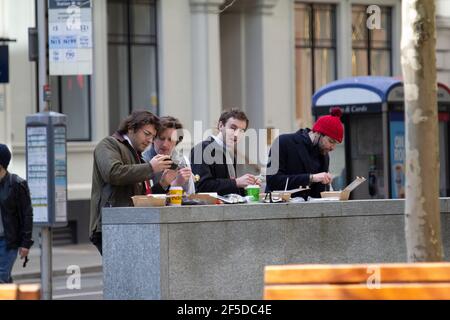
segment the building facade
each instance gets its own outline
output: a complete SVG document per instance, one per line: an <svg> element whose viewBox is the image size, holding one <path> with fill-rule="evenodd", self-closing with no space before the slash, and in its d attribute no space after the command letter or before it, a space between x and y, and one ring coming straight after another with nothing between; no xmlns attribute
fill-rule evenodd
<svg viewBox="0 0 450 320"><path fill-rule="evenodd" d="M69 219L77 222L77 236L79 241L87 241L87 228L92 168L92 154L96 143L116 129L120 120L133 110L148 109L160 115L172 115L181 119L186 128L192 132L196 121L202 124L204 130L214 128L220 113L224 108L235 107L245 110L251 120L251 127L264 130L278 129L282 133L296 130L300 126L310 126L314 120L311 114L311 95L322 86L331 81L354 75L400 75L401 0L395 0L171 0L94 0L93 5L94 67L92 76L75 76L51 77L52 96L52 110L68 114L68 185ZM35 0L1 0L0 5L0 37L18 40L9 44L10 66L10 80L8 84L0 84L0 141L7 143L13 150L12 170L25 177L25 117L37 111L36 63L28 61L28 28L36 26ZM437 56L438 80L450 85L450 0L437 0ZM367 29L367 21L379 8L381 28ZM366 11L375 4L375 11Z"/></svg>

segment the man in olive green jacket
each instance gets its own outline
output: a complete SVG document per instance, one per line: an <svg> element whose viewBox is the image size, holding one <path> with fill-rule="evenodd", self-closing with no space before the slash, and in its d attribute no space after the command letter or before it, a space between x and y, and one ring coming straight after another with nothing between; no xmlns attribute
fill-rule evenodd
<svg viewBox="0 0 450 320"><path fill-rule="evenodd" d="M133 206L131 196L152 193L149 180L153 177L154 173L161 172L169 168L172 163L169 156L160 155L149 162L144 161L141 154L153 141L159 127L159 118L147 111L135 111L122 122L117 132L99 142L94 151L94 159L90 213L90 239L102 255L102 226L101 211L103 207L122 207Z"/></svg>

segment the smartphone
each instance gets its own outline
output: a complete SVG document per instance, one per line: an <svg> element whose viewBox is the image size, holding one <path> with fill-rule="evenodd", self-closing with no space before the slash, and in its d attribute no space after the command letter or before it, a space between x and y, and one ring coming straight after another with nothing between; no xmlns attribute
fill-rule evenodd
<svg viewBox="0 0 450 320"><path fill-rule="evenodd" d="M173 162L169 168L171 170L176 170L180 167L179 166L177 163Z"/></svg>

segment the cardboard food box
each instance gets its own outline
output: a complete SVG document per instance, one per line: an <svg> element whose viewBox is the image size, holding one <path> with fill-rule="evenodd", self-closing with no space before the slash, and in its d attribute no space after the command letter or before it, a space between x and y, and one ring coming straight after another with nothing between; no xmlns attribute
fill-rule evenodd
<svg viewBox="0 0 450 320"><path fill-rule="evenodd" d="M331 198L338 200L345 201L349 199L350 193L360 185L367 180L363 177L356 177L356 179L345 188L341 191L327 191L321 192L321 197L324 198L329 198L331 201Z"/></svg>
<svg viewBox="0 0 450 320"><path fill-rule="evenodd" d="M276 191L272 191L272 199L276 201L280 200L284 202L289 202L291 199L292 194L310 189L308 185L307 187L300 187L296 189L289 190L283 191L285 190ZM260 193L260 201L266 201L266 203L268 199L266 198L267 194L268 193Z"/></svg>
<svg viewBox="0 0 450 320"><path fill-rule="evenodd" d="M154 195L149 195L133 196L132 199L135 207L161 207L166 205L166 202L167 196L163 194L152 194Z"/></svg>
<svg viewBox="0 0 450 320"><path fill-rule="evenodd" d="M212 205L217 203L218 199L217 198L218 194L216 193L197 193L195 194L189 195L188 199L192 200L196 200L203 201L207 203Z"/></svg>

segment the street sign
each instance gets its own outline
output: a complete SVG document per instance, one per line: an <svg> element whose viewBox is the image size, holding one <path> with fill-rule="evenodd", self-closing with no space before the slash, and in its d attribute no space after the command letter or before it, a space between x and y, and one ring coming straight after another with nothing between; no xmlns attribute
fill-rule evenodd
<svg viewBox="0 0 450 320"><path fill-rule="evenodd" d="M8 46L6 45L0 45L0 83L9 83L9 53Z"/></svg>
<svg viewBox="0 0 450 320"><path fill-rule="evenodd" d="M58 0L48 0L48 25L49 35L48 39L49 45L49 53L50 75L91 75L93 69L92 65L93 55L92 18L92 7L91 0L80 0L76 1Z"/></svg>
<svg viewBox="0 0 450 320"><path fill-rule="evenodd" d="M52 112L44 112L28 116L26 120L26 136L27 180L29 185L34 214L33 215L34 224L39 226L58 227L67 225L67 163L66 140L66 126L67 116Z"/></svg>

